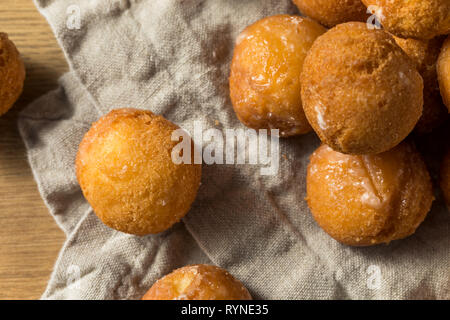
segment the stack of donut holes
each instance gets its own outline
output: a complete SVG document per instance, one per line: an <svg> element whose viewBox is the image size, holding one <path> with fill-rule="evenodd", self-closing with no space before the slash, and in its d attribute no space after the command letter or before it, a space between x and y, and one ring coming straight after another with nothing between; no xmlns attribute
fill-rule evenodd
<svg viewBox="0 0 450 320"><path fill-rule="evenodd" d="M334 239L346 245L365 246L386 243L412 235L424 220L435 198L430 174L415 144L416 137L433 133L438 127L447 126L450 104L450 0L292 0L305 17L297 15L275 15L255 22L242 31L236 41L229 80L231 102L237 118L245 125L254 129L278 129L280 137L286 138L314 131L323 143L311 156L307 171L307 202L317 224ZM201 179L201 164L175 164L170 153L177 143L171 140L172 132L180 128L168 120L151 112L132 108L114 110L94 123L81 142L76 159L76 174L83 193L97 215L106 225L119 231L141 236L165 231L187 214L196 197ZM144 300L173 299L252 299L247 289L226 271L215 266L193 265L178 269L157 281L144 296ZM0 115L9 110L21 93L25 75L24 66L14 45L5 34L0 33ZM447 135L442 142L443 157L439 184L442 192L438 195L450 206L450 154Z"/></svg>
<svg viewBox="0 0 450 320"><path fill-rule="evenodd" d="M265 18L246 28L238 37L231 66L230 94L235 113L242 124L255 129L278 129L281 137L304 134L313 129L323 143L311 156L307 172L307 202L314 218L322 229L339 242L354 246L369 246L404 238L413 234L429 212L434 198L432 182L427 168L415 144L415 138L431 134L440 127L447 126L450 101L450 0L429 0L415 1L393 0L292 0L301 13L307 17L280 15ZM442 163L440 183L444 199L450 204L450 153L446 153ZM444 152L448 145L448 129L440 146Z"/></svg>

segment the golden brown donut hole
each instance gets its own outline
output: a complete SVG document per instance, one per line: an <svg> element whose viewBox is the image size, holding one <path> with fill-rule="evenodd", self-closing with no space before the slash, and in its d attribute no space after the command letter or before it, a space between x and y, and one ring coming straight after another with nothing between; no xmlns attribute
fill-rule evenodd
<svg viewBox="0 0 450 320"><path fill-rule="evenodd" d="M447 107L450 113L450 35L445 41L443 45L438 59L437 66L437 71L440 90L443 100Z"/></svg>
<svg viewBox="0 0 450 320"><path fill-rule="evenodd" d="M215 266L207 265L191 265L176 270L157 281L144 296L141 300L252 300L251 295L241 282L237 280L225 270Z"/></svg>
<svg viewBox="0 0 450 320"><path fill-rule="evenodd" d="M96 214L107 226L123 232L138 235L143 235L165 231L184 216L188 211L197 194L201 178L201 165L191 164L176 164L172 161L171 154L172 148L179 142L171 140L171 133L180 128L167 120L148 111L133 109L116 109L99 119L85 135L80 145L76 160L76 171L78 180L84 195Z"/></svg>
<svg viewBox="0 0 450 320"><path fill-rule="evenodd" d="M307 201L313 216L322 229L339 242L350 245L359 246L368 246L404 238L414 233L429 212L433 200L432 185L428 171L421 157L412 144L408 142L403 142L392 150L376 155L346 155L333 150L327 145L320 146L311 156L307 174Z"/></svg>
<svg viewBox="0 0 450 320"><path fill-rule="evenodd" d="M242 123L251 128L258 129L280 129L280 136L289 136L307 133L312 130L303 112L300 94L300 76L305 56L316 38L327 30L312 20L296 16L278 15L265 18L246 28L238 37L234 51L229 82L231 99L236 115Z"/></svg>
<svg viewBox="0 0 450 320"><path fill-rule="evenodd" d="M7 34L0 32L0 116L7 112L17 100L22 92L25 78L25 68L19 53L13 42L9 40Z"/></svg>
<svg viewBox="0 0 450 320"><path fill-rule="evenodd" d="M405 39L393 36L396 42L412 60L424 81L424 93L423 91L424 100L423 113L416 126L415 131L421 134L430 132L435 128L442 124L446 119L448 111L443 102L441 97L437 75L437 62L445 37L439 37L429 40Z"/></svg>
<svg viewBox="0 0 450 320"><path fill-rule="evenodd" d="M423 100L423 80L410 59L395 42L392 36L382 30L369 30L365 23L349 22L334 27L316 40L305 59L301 80L301 93L304 111L311 125L322 141L337 151L350 154L374 154L386 151L397 145L412 131L422 114Z"/></svg>
<svg viewBox="0 0 450 320"><path fill-rule="evenodd" d="M367 7L374 6L377 8L379 19L384 28L397 36L405 38L431 39L437 36L450 33L450 1L445 0L361 0Z"/></svg>

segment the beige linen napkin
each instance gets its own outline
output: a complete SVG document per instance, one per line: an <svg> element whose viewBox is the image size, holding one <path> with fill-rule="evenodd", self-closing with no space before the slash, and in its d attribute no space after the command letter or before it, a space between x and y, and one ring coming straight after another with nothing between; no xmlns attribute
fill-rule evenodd
<svg viewBox="0 0 450 320"><path fill-rule="evenodd" d="M20 114L19 126L27 148L30 162L42 196L54 218L68 236L42 299L139 299L158 278L178 267L193 263L212 263L227 269L245 284L256 299L397 299L414 298L423 299L450 299L450 216L439 201L416 234L404 240L368 248L354 248L339 244L321 230L311 216L305 201L305 175L309 155L320 143L314 134L280 141L280 168L277 175L263 176L258 165L204 165L202 183L197 200L184 220L163 234L140 237L124 234L105 227L97 218L81 194L74 172L74 160L78 145L91 123L113 108L133 107L151 110L186 128L192 127L194 121L200 121L205 129L212 128L224 129L244 128L234 114L228 96L228 76L234 41L243 28L262 17L282 13L298 13L289 0L69 0L36 0L37 7L48 20L70 64L71 72L60 79L60 88L38 99Z"/></svg>

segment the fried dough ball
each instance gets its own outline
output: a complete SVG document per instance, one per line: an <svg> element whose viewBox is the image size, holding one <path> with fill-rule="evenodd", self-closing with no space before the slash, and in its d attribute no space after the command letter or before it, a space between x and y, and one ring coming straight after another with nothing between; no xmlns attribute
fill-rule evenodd
<svg viewBox="0 0 450 320"><path fill-rule="evenodd" d="M444 157L441 168L441 183L440 183L444 198L448 207L450 208L450 148Z"/></svg>
<svg viewBox="0 0 450 320"><path fill-rule="evenodd" d="M450 112L450 35L445 41L438 59L437 66L437 70L440 89L441 95L448 109L449 114Z"/></svg>
<svg viewBox="0 0 450 320"><path fill-rule="evenodd" d="M393 36L396 42L413 61L424 81L424 93L423 91L424 101L423 112L421 117L415 128L417 133L428 133L444 122L447 116L447 109L443 103L439 89L436 67L437 62L442 45L445 38L439 37L429 40L405 39Z"/></svg>
<svg viewBox="0 0 450 320"><path fill-rule="evenodd" d="M315 20L328 27L332 27L345 22L355 21L359 21L363 22L367 20L366 10L367 10L361 0L293 0L294 3L303 14Z"/></svg>
<svg viewBox="0 0 450 320"><path fill-rule="evenodd" d="M304 114L300 94L300 76L305 56L315 39L327 30L312 20L296 16L278 15L265 18L246 28L240 35L237 40L231 67L231 72L229 81L231 99L236 115L242 123L251 128L258 129L280 129L280 136L289 136L307 133L311 128Z"/></svg>
<svg viewBox="0 0 450 320"><path fill-rule="evenodd" d="M449 34L450 30L450 0L361 0L369 9L373 8L378 19L386 30L398 36L405 38L431 39L439 35Z"/></svg>
<svg viewBox="0 0 450 320"><path fill-rule="evenodd" d="M7 34L0 32L0 116L7 112L13 105L19 97L22 92L25 78L25 68L19 53L13 42L9 40Z"/></svg>
<svg viewBox="0 0 450 320"><path fill-rule="evenodd" d="M413 145L408 142L403 142L393 149L384 153L373 155L346 155L335 151L326 145L320 146L311 156L307 174L307 202L316 221L329 235L338 241L348 245L361 246L373 245L407 237L412 234L425 218L431 207L433 197L431 180L425 164Z"/></svg>
<svg viewBox="0 0 450 320"><path fill-rule="evenodd" d="M171 150L179 142L171 141L171 133L180 128L167 120L148 111L133 109L118 109L110 112L95 123L84 137L80 145L76 160L76 171L78 180L84 195L96 214L107 226L126 233L142 235L164 231L180 220L188 211L197 194L201 178L201 165L189 164L176 164L172 161Z"/></svg>
<svg viewBox="0 0 450 320"><path fill-rule="evenodd" d="M207 265L191 265L176 270L157 281L144 296L141 300L252 300L251 295L241 282L237 280L225 270L215 266Z"/></svg>
<svg viewBox="0 0 450 320"><path fill-rule="evenodd" d="M395 42L392 36L382 30L369 30L364 23L350 22L335 26L315 41L305 60L301 80L301 93L304 110L310 123L323 142L339 152L350 154L375 154L391 149L404 139L414 128L422 113L423 99L423 80L410 59Z"/></svg>

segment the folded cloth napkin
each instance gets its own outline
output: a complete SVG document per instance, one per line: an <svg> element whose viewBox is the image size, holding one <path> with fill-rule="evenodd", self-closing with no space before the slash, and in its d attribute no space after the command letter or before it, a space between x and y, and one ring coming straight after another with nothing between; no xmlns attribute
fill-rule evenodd
<svg viewBox="0 0 450 320"><path fill-rule="evenodd" d="M74 161L78 145L93 121L114 108L129 107L147 109L163 116L185 128L191 128L196 120L206 129L215 128L220 130L244 128L236 118L228 96L228 74L235 39L246 26L265 16L282 13L299 14L289 0L35 0L37 7L49 22L69 62L71 71L60 79L60 87L37 100L23 111L19 120L19 127L27 148L29 160L41 194L55 220L68 237L60 253L43 299L139 299L155 281L175 268L194 263L216 264L228 270L248 287L255 299L450 299L450 216L442 204L436 202L431 213L415 234L407 239L373 247L357 248L341 245L322 231L313 220L305 201L305 180L308 157L320 143L314 134L280 140L280 163L277 175L262 175L258 165L203 165L203 176L199 194L192 208L183 221L164 233L142 237L129 235L112 230L102 224L83 197L75 177Z"/></svg>

